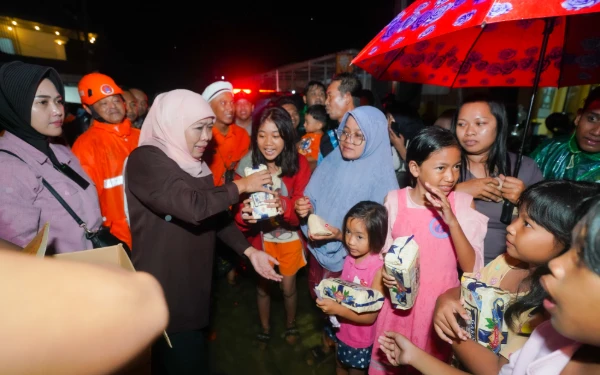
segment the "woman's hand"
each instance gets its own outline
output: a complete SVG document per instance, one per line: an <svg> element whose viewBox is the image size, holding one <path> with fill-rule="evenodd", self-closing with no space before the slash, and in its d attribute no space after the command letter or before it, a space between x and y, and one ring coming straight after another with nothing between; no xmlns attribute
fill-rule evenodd
<svg viewBox="0 0 600 375"><path fill-rule="evenodd" d="M240 194L244 193L263 192L271 193L273 192L263 185L272 185L273 183L271 174L267 170L254 173L247 177L238 180L232 181L238 186L238 190Z"/></svg>
<svg viewBox="0 0 600 375"><path fill-rule="evenodd" d="M499 178L488 177L484 178L477 178L457 184L455 188L456 191L460 191L471 195L476 199L490 202L492 201L497 202L501 202L503 198L500 188L500 182Z"/></svg>
<svg viewBox="0 0 600 375"><path fill-rule="evenodd" d="M338 315L337 312L340 305L335 301L328 298L317 298L316 303L317 307L319 307L325 314L330 315Z"/></svg>
<svg viewBox="0 0 600 375"><path fill-rule="evenodd" d="M386 332L377 339L380 345L380 349L385 353L388 360L393 366L408 365L412 365L415 356L419 349L408 339L404 336L396 332Z"/></svg>
<svg viewBox="0 0 600 375"><path fill-rule="evenodd" d="M308 197L303 197L298 199L297 199L295 203L295 207L294 207L296 212L300 218L304 218L308 216L309 214L313 212L313 208Z"/></svg>
<svg viewBox="0 0 600 375"><path fill-rule="evenodd" d="M325 224L325 227L333 234L329 235L319 235L311 234L309 231L309 236L311 240L320 241L334 241L332 240L342 241L342 235L341 230L329 224Z"/></svg>
<svg viewBox="0 0 600 375"><path fill-rule="evenodd" d="M452 211L451 206L445 194L438 189L433 187L429 183L425 183L425 188L429 191L425 193L426 200L435 208L440 212L442 218L447 225L450 226L454 225L457 221L456 217Z"/></svg>
<svg viewBox="0 0 600 375"><path fill-rule="evenodd" d="M499 177L502 181L501 188L502 197L508 200L512 203L516 205L522 193L525 189L525 185L523 181L515 177L505 176L501 174Z"/></svg>
<svg viewBox="0 0 600 375"><path fill-rule="evenodd" d="M259 275L266 279L275 281L280 282L283 278L282 276L274 271L272 264L279 265L279 262L274 258L265 252L257 249L253 247L250 247L243 252L250 260L254 268Z"/></svg>
<svg viewBox="0 0 600 375"><path fill-rule="evenodd" d="M258 222L258 220L254 219L253 218L253 211L251 205L251 199L245 199L243 202L244 206L241 210L241 215L242 219L248 223L253 224Z"/></svg>
<svg viewBox="0 0 600 375"><path fill-rule="evenodd" d="M456 299L456 288L452 288L438 297L435 307L433 321L435 331L442 340L452 344L453 340L457 340L459 339L465 341L469 339L468 333L459 326L456 315L460 315L465 320L469 320L469 315L463 307L462 298Z"/></svg>

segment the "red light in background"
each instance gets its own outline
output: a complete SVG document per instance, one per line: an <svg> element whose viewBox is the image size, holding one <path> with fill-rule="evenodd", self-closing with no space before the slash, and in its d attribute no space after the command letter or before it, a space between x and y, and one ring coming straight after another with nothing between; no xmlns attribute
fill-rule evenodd
<svg viewBox="0 0 600 375"><path fill-rule="evenodd" d="M233 91L234 94L238 94L239 92L243 92L247 94L251 94L252 90L250 89L244 89L234 88Z"/></svg>
<svg viewBox="0 0 600 375"><path fill-rule="evenodd" d="M269 89L260 89L259 92L262 93L273 93L277 91L270 89Z"/></svg>

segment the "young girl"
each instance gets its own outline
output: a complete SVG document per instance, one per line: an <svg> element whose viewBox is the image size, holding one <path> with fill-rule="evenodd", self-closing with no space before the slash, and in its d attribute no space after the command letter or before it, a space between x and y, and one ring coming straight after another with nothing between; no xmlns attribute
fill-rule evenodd
<svg viewBox="0 0 600 375"><path fill-rule="evenodd" d="M275 199L268 201L272 207L277 207L281 214L271 219L258 222L252 219L250 203L250 199L245 199L236 216L236 222L253 246L266 252L278 260L280 273L283 277L282 286L287 319L285 337L290 344L294 344L299 336L295 321L297 300L296 287L296 274L299 269L306 265L301 238L299 234L299 219L294 210L295 203L303 194L311 173L306 158L297 153L295 145L295 132L290 115L282 107L273 107L265 110L260 119L258 128L252 134L252 153L246 157L251 157L251 164L255 167L264 163L272 175ZM256 338L265 345L270 340L270 304L269 285L267 279L259 278L257 293L258 307L262 329ZM247 160L240 164L249 164Z"/></svg>
<svg viewBox="0 0 600 375"><path fill-rule="evenodd" d="M437 297L450 288L459 286L457 267L468 273L483 266L482 247L487 225L487 218L474 210L473 199L470 195L453 191L459 177L461 162L461 152L457 141L450 131L436 127L429 127L422 130L408 146L407 155L408 166L414 180L413 186L389 193L385 204L389 214L388 241L394 238L413 235L420 250L420 288L414 306L409 310L395 310L387 298L376 325L377 337L389 330L399 331L411 339L420 348L444 361L450 358L451 346L439 339L433 330L432 319ZM375 342L369 374L400 373L411 372L410 368L391 367ZM383 273L386 286L396 286L395 279Z"/></svg>
<svg viewBox="0 0 600 375"><path fill-rule="evenodd" d="M343 242L348 254L344 262L341 279L373 288L383 293L383 288L381 272L383 262L379 254L384 246L387 235L387 226L388 216L385 207L378 203L370 201L361 201L350 209L344 219L343 231L344 235ZM324 313L342 318L337 336L331 335L336 344L337 374L343 374L356 375L365 374L370 362L372 346L375 338L375 329L374 324L379 312L374 312L358 314L333 300L318 298L317 305Z"/></svg>
<svg viewBox="0 0 600 375"><path fill-rule="evenodd" d="M460 288L453 288L442 295L438 300L434 318L434 327L440 338L451 343L458 359L474 374L497 374L501 367L508 362L509 356L523 346L534 327L545 319L539 314L544 294L539 283L539 275L547 270L546 266L549 261L569 249L572 230L579 218L573 208L578 206L581 200L600 193L599 184L564 181L544 181L533 185L524 191L519 202L519 216L507 228L506 242L507 253L499 256L476 274L465 274L489 285L511 292L514 299L520 292L520 297L507 310L505 319L509 326L505 344L490 342L490 350L470 339L465 331L459 328L454 312L458 312L466 318L460 299Z"/></svg>
<svg viewBox="0 0 600 375"><path fill-rule="evenodd" d="M566 374L590 374L600 372L600 326L596 312L600 307L600 297L597 291L600 285L600 200L598 196L583 202L577 211L580 214L588 211L584 218L578 223L573 232L572 245L568 251L550 261L545 275L541 276L540 283L544 291L539 290L545 311L552 319L539 325L525 345L511 356L510 362L501 368L500 375L514 375L537 374L551 375ZM410 364L417 367L423 374L467 374L425 354L404 337L394 332L388 332L378 339L390 362L397 364Z"/></svg>

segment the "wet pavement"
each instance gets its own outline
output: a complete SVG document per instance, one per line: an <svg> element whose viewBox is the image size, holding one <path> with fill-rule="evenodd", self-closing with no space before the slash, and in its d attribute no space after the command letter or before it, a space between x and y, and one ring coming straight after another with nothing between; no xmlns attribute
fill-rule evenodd
<svg viewBox="0 0 600 375"><path fill-rule="evenodd" d="M312 365L307 364L310 348L320 344L321 320L319 312L309 294L307 282L307 271L306 267L299 271L297 278L298 302L297 325L300 332L300 338L294 346L287 343L283 336L285 328L285 313L282 293L277 283L271 284L271 339L266 348L261 348L256 338L260 326L256 301L255 274L249 273L238 276L238 285L230 286L224 277L215 279L213 285L213 297L211 327L211 335L209 346L212 375L232 375L236 374L253 375L275 375L279 374L294 375L327 375L335 373L335 362L333 351L323 362Z"/></svg>

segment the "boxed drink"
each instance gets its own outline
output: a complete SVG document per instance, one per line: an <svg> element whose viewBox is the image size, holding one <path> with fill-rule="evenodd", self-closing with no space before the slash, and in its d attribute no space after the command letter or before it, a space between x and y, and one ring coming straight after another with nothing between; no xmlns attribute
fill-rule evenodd
<svg viewBox="0 0 600 375"><path fill-rule="evenodd" d="M464 300L464 307L469 315L470 320L464 323L465 329L473 340L497 354L499 353L503 345L507 343L508 337L508 327L504 320L505 312L512 297L509 292L486 284L468 276L463 276L461 282L461 295Z"/></svg>
<svg viewBox="0 0 600 375"><path fill-rule="evenodd" d="M274 217L278 215L278 209L273 207L268 207L268 203L264 202L269 199L273 199L274 195L264 192L255 192L250 195L251 205L253 211L252 214L252 218L258 220L267 219L270 217ZM260 171L267 170L267 165L261 164L255 169L248 167L245 168L245 172L246 178L252 174ZM265 188L272 190L272 186L268 185L264 185Z"/></svg>
<svg viewBox="0 0 600 375"><path fill-rule="evenodd" d="M341 279L333 278L329 278L321 281L317 288L317 295L334 300L353 311L359 313L378 311L382 308L384 301L384 296L377 290L355 283L348 282Z"/></svg>
<svg viewBox="0 0 600 375"><path fill-rule="evenodd" d="M418 295L419 287L419 246L415 241L413 235L408 237L400 237L395 240L385 256L384 261L386 272L395 278L398 285L398 287L389 288L390 292L391 301L395 308L406 310L412 308Z"/></svg>

